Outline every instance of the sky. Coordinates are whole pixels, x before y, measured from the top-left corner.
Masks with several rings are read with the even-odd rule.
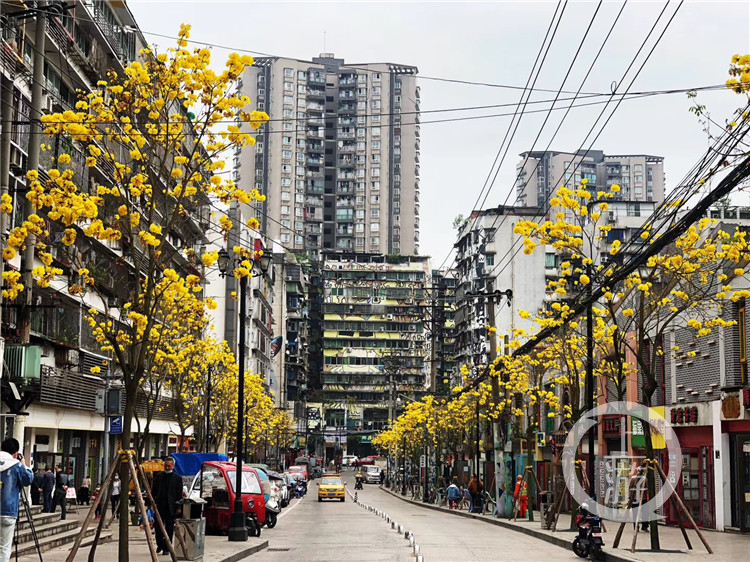
[[[328,51],[349,63],[392,62],[417,66],[422,105],[421,150],[420,253],[433,256],[433,268],[445,261],[455,241],[454,217],[470,213],[486,183],[491,183],[484,208],[513,203],[512,189],[520,153],[531,149],[572,150],[592,148],[611,154],[647,154],[663,156],[668,190],[677,184],[706,149],[708,138],[695,116],[688,111],[691,102],[684,93],[658,95],[623,101],[592,146],[593,137],[616,104],[611,103],[594,134],[585,139],[605,105],[595,105],[571,110],[556,135],[552,135],[566,111],[548,112],[524,114],[510,142],[502,144],[512,118],[508,116],[431,123],[427,121],[513,112],[514,107],[429,113],[435,110],[518,103],[522,92],[518,89],[451,83],[431,77],[521,87],[526,83],[558,2],[253,2],[129,0],[128,4],[147,39],[165,49],[174,42],[148,33],[175,36],[182,22],[192,25],[191,40],[304,60]],[[726,81],[731,55],[750,53],[750,2],[684,2],[629,91],[646,92],[720,85]],[[599,2],[568,2],[534,87],[552,92],[535,91],[529,100],[552,100],[559,89],[576,92],[621,8],[622,2],[603,2],[581,47],[581,42]],[[581,91],[607,94],[617,84],[622,92],[640,66],[679,2],[672,0],[624,83],[621,78],[667,2],[640,2],[628,1]],[[724,125],[743,100],[726,89],[698,93],[698,103],[705,104],[713,121]],[[505,154],[496,176],[492,165],[498,153]],[[224,59],[230,51],[214,47],[215,58]],[[550,107],[530,104],[526,110]]]

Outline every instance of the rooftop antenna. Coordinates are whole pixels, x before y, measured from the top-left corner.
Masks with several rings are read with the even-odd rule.
[[[327,33],[324,29],[323,36],[323,52],[327,52],[326,49],[326,33]]]

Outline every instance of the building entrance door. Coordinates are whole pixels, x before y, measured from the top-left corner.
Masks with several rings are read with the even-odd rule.
[[[732,436],[733,445],[731,463],[732,467],[731,474],[733,483],[732,496],[732,525],[743,531],[750,531],[750,434],[737,434]]]

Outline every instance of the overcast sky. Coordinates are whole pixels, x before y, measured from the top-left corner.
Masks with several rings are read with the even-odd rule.
[[[167,39],[147,35],[149,31],[174,36],[182,22],[192,24],[192,40],[306,60],[326,50],[351,63],[394,62],[418,66],[421,76],[524,86],[558,2],[430,3],[348,2],[259,3],[247,2],[129,0],[129,5],[146,37],[164,49],[173,44]],[[476,111],[460,111],[422,115],[421,137],[421,253],[433,256],[433,266],[439,266],[455,242],[451,222],[460,213],[467,216],[480,192],[509,125],[510,116],[429,124],[430,120],[509,112],[509,107]],[[750,53],[750,2],[685,2],[630,91],[641,92],[724,84],[731,55]],[[671,94],[624,101],[593,147],[611,154],[639,153],[664,156],[668,190],[678,182],[706,148],[707,142],[684,94]],[[610,92],[611,84],[619,81],[665,3],[629,1],[583,90],[587,92]],[[598,3],[585,1],[569,3],[535,87],[558,90]],[[420,79],[422,111],[518,102],[520,92],[515,90]],[[531,149],[546,113],[524,115],[485,206],[501,205],[512,188],[520,152]],[[576,91],[623,2],[604,2],[564,89]],[[553,150],[578,150],[603,106],[573,109],[550,146]],[[741,102],[738,96],[725,90],[700,93],[698,100],[707,105],[713,119],[721,124]],[[564,111],[555,111],[533,148],[545,149]],[[672,0],[657,29],[659,33],[678,3]],[[553,99],[554,94],[537,92],[531,99]],[[227,51],[215,49],[217,59],[226,57]]]

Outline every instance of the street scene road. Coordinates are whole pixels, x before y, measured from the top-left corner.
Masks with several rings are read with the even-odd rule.
[[[312,483],[309,494],[301,500],[294,500],[275,529],[264,531],[262,538],[269,541],[269,549],[245,560],[279,561],[295,559],[308,561],[361,560],[371,561],[392,560],[412,560],[412,550],[407,540],[391,529],[389,524],[381,517],[356,505],[348,497],[346,502],[317,502],[315,498],[315,485]],[[359,501],[381,510],[406,529],[413,532],[421,553],[426,561],[495,561],[502,558],[501,553],[534,553],[529,559],[550,561],[577,560],[572,551],[551,545],[520,533],[449,514],[426,509],[406,503],[374,485],[365,485],[364,490],[357,492]],[[349,489],[353,493],[354,471],[345,471]]]

